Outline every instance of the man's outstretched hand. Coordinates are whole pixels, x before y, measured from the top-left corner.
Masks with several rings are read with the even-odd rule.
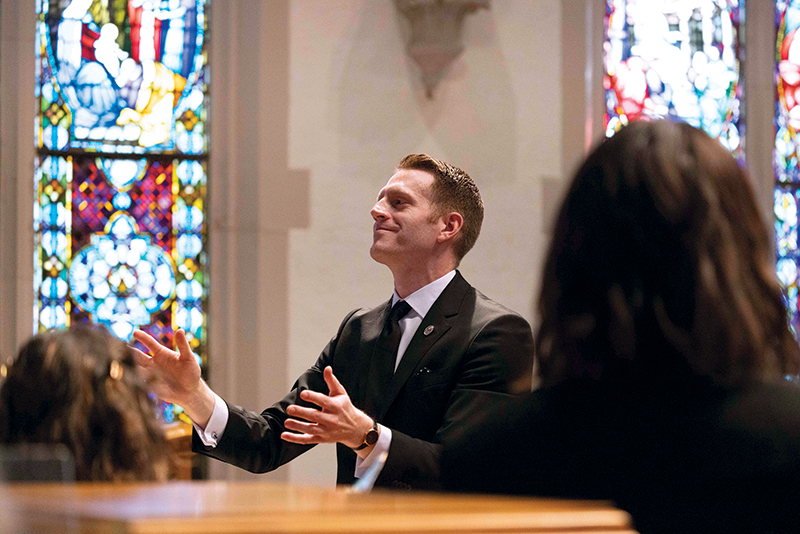
[[[175,335],[175,339],[178,351],[174,351],[162,345],[147,333],[138,330],[133,333],[134,338],[145,346],[150,355],[133,348],[142,375],[153,392],[162,400],[180,405],[191,419],[201,427],[205,427],[213,412],[215,400],[213,393],[201,378],[201,370],[183,330],[178,330]]]
[[[331,366],[324,368],[323,377],[329,389],[328,395],[306,389],[299,394],[301,399],[319,406],[321,410],[294,405],[287,406],[287,414],[292,417],[285,419],[285,427],[293,432],[282,432],[281,438],[289,442],[301,444],[333,443],[338,442],[354,449],[362,444],[365,435],[372,427],[372,419],[353,405],[345,389],[334,375]],[[358,452],[367,455],[372,446]]]

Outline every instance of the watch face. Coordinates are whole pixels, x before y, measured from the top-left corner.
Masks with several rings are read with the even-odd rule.
[[[366,434],[365,441],[368,445],[372,445],[376,443],[378,439],[379,435],[377,430],[372,429]]]

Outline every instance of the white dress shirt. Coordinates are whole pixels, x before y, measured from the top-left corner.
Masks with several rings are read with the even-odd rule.
[[[399,321],[401,336],[395,363],[396,370],[410,342],[425,316],[446,287],[455,276],[455,269],[403,299],[412,307],[407,315]],[[215,392],[215,408],[209,421],[204,430],[194,423],[194,427],[203,443],[208,447],[216,447],[226,427],[228,418],[228,410],[224,401]],[[359,456],[356,460],[355,477],[359,479],[384,451],[388,453],[392,438],[391,429],[379,424],[380,430],[379,438],[370,454],[364,460]],[[401,299],[394,291],[392,299],[392,307]]]

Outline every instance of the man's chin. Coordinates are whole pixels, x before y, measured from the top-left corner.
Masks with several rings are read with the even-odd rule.
[[[382,249],[375,244],[374,243],[370,249],[370,255],[372,259],[378,263],[387,264],[391,256],[388,252]]]

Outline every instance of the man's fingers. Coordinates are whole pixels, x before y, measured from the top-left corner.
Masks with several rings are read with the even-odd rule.
[[[288,442],[292,443],[301,444],[316,444],[322,442],[319,437],[306,434],[299,434],[291,432],[281,432],[281,439]]]
[[[322,422],[325,414],[318,410],[297,405],[290,405],[287,409],[287,414],[291,416],[301,418],[316,423]]]
[[[317,435],[321,433],[322,429],[316,424],[291,418],[287,418],[284,423],[285,427],[290,430],[297,433],[303,433],[311,435]]]
[[[134,360],[135,358],[137,364],[141,367],[145,367],[150,363],[151,357],[147,355],[140,350],[134,347],[130,347],[134,355]]]
[[[185,335],[185,333],[182,329],[178,329],[175,334],[175,339],[176,343],[179,353],[181,359],[190,359],[194,362],[194,354]]]
[[[164,351],[173,352],[167,348],[162,345],[150,335],[140,330],[135,330],[133,333],[133,337],[148,349],[154,356],[157,352]]]
[[[330,396],[346,395],[347,393],[345,389],[338,380],[333,373],[331,366],[327,366],[324,370],[323,375],[330,392]]]
[[[334,409],[335,405],[331,399],[327,395],[311,390],[303,390],[300,395],[301,399],[305,401],[310,402],[319,406],[324,410],[329,410]]]

